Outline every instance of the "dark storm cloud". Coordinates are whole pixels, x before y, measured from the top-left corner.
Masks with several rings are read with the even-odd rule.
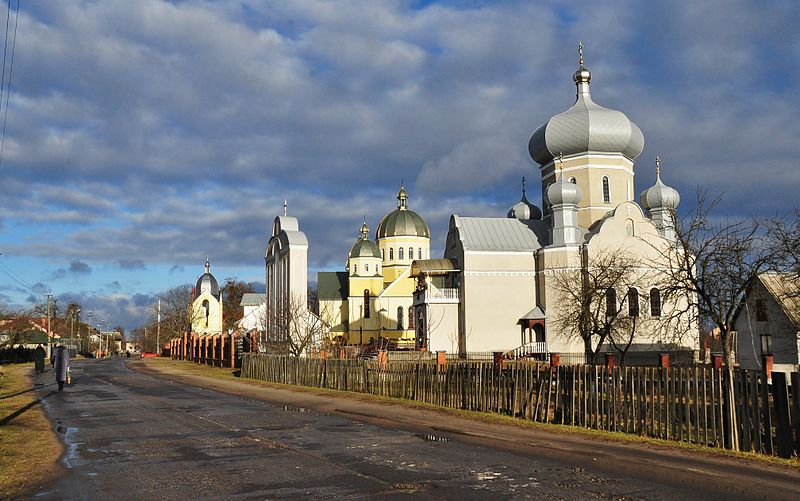
[[[432,228],[432,255],[440,255],[449,214],[501,216],[519,197],[519,178],[529,178],[529,198],[539,204],[538,172],[527,152],[527,140],[538,125],[573,104],[577,40],[584,40],[595,101],[623,111],[642,128],[647,144],[637,163],[636,194],[654,181],[654,155],[661,155],[663,180],[683,193],[681,210],[689,210],[697,184],[728,193],[720,211],[735,216],[793,208],[800,183],[798,103],[794,91],[799,78],[800,44],[791,44],[800,15],[793,2],[731,1],[721,10],[716,2],[497,2],[447,2],[415,8],[411,2],[313,1],[234,2],[90,1],[33,3],[21,13],[3,165],[4,197],[0,201],[4,234],[17,233],[2,245],[20,254],[65,260],[79,255],[86,268],[112,263],[121,269],[155,273],[156,264],[174,265],[168,274],[201,265],[207,254],[216,265],[261,267],[273,217],[281,213],[284,198],[310,239],[309,266],[340,269],[364,216],[373,231],[380,218],[395,207],[395,194],[402,178],[411,196],[411,206],[425,217]],[[71,279],[65,268],[52,275]]]

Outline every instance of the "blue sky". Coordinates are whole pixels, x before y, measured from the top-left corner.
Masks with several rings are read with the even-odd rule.
[[[310,270],[341,268],[364,215],[372,228],[393,205],[402,178],[410,194],[410,206],[428,219],[433,235],[432,252],[441,252],[449,214],[501,216],[519,197],[519,178],[528,177],[530,199],[540,201],[537,169],[527,154],[528,137],[542,122],[573,104],[577,41],[583,40],[596,102],[623,111],[642,128],[647,143],[635,169],[637,194],[654,182],[653,157],[661,155],[664,181],[681,191],[684,210],[690,209],[698,185],[727,195],[718,215],[731,218],[782,213],[798,205],[800,138],[798,10],[794,2],[720,2],[554,1],[240,1],[78,0],[69,2],[24,1],[20,12],[0,182],[0,307],[29,307],[50,291],[64,302],[75,298],[109,324],[139,325],[158,291],[195,280],[209,254],[215,276],[263,282],[263,253],[273,218],[281,213],[284,198],[310,240]]]

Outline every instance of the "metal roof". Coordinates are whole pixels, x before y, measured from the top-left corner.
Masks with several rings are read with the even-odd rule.
[[[244,293],[240,302],[240,306],[258,306],[265,302],[267,295],[263,293]]]
[[[518,323],[520,323],[524,320],[542,320],[547,319],[546,313],[538,306],[537,306],[531,310],[519,319]]]
[[[790,274],[784,273],[764,273],[757,276],[766,289],[775,299],[789,319],[797,326],[800,326],[800,282]]]
[[[520,220],[512,218],[495,218],[461,217],[454,214],[451,225],[457,226],[460,239],[465,250],[480,251],[493,251],[497,252],[508,251],[520,252],[525,251],[534,251],[540,249],[547,240],[547,223],[541,220]]]
[[[376,238],[380,238],[396,236],[417,236],[430,238],[430,231],[428,225],[420,215],[410,209],[402,208],[398,208],[386,215],[377,226],[376,231]]]
[[[341,299],[346,299],[348,296],[348,274],[345,272],[318,272],[318,299],[322,300]]]
[[[430,259],[426,260],[416,260],[412,262],[411,271],[411,276],[416,276],[422,273],[429,274],[444,274],[456,271],[458,271],[458,269],[453,261],[449,259]]]

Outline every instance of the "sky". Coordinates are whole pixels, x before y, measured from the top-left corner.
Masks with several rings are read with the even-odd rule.
[[[76,300],[100,322],[132,328],[144,323],[156,295],[170,287],[196,281],[208,256],[218,281],[231,277],[264,285],[264,252],[274,218],[283,213],[284,199],[309,239],[309,271],[341,270],[364,217],[373,231],[382,216],[394,209],[401,182],[410,194],[409,206],[427,219],[432,231],[432,257],[442,254],[449,215],[502,216],[520,197],[520,178],[527,176],[529,198],[541,206],[538,168],[526,151],[529,137],[538,126],[574,103],[578,40],[583,42],[595,102],[624,112],[644,131],[645,149],[636,162],[636,193],[654,183],[654,156],[661,155],[662,180],[682,192],[682,211],[690,210],[698,187],[725,194],[717,216],[729,218],[782,214],[797,206],[800,183],[800,101],[797,97],[800,72],[800,11],[794,1],[695,1],[691,2],[589,1],[297,1],[27,0],[0,11],[8,21],[0,112],[5,131],[0,148],[0,308],[30,308],[52,293],[62,305]]]

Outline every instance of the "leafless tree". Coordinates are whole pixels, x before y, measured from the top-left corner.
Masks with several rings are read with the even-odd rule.
[[[558,271],[553,278],[554,289],[559,298],[552,324],[556,331],[569,338],[582,340],[587,361],[597,363],[601,351],[611,348],[620,354],[620,363],[624,362],[624,358],[631,346],[640,338],[645,316],[640,306],[649,304],[649,290],[654,287],[661,290],[661,273],[657,268],[651,269],[644,264],[642,259],[620,249],[599,252],[590,257],[579,250],[580,266]],[[663,327],[660,316],[646,319],[648,340],[664,339],[669,330]],[[649,285],[640,293],[638,285],[644,281]]]
[[[298,357],[306,353],[313,346],[319,347],[323,340],[324,325],[319,316],[309,310],[308,303],[298,295],[292,295],[285,302],[276,304],[266,301],[260,311],[258,323],[266,333],[265,352],[287,354]]]
[[[778,265],[773,236],[768,227],[755,218],[731,222],[713,219],[711,214],[722,198],[709,199],[707,191],[698,190],[696,209],[684,218],[674,213],[676,245],[663,248],[658,258],[668,275],[663,292],[666,299],[688,298],[683,307],[672,311],[672,317],[680,317],[683,322],[699,326],[709,324],[717,329],[725,359],[730,365],[734,341],[732,333],[734,316],[746,292],[755,282],[759,274],[776,270]]]

